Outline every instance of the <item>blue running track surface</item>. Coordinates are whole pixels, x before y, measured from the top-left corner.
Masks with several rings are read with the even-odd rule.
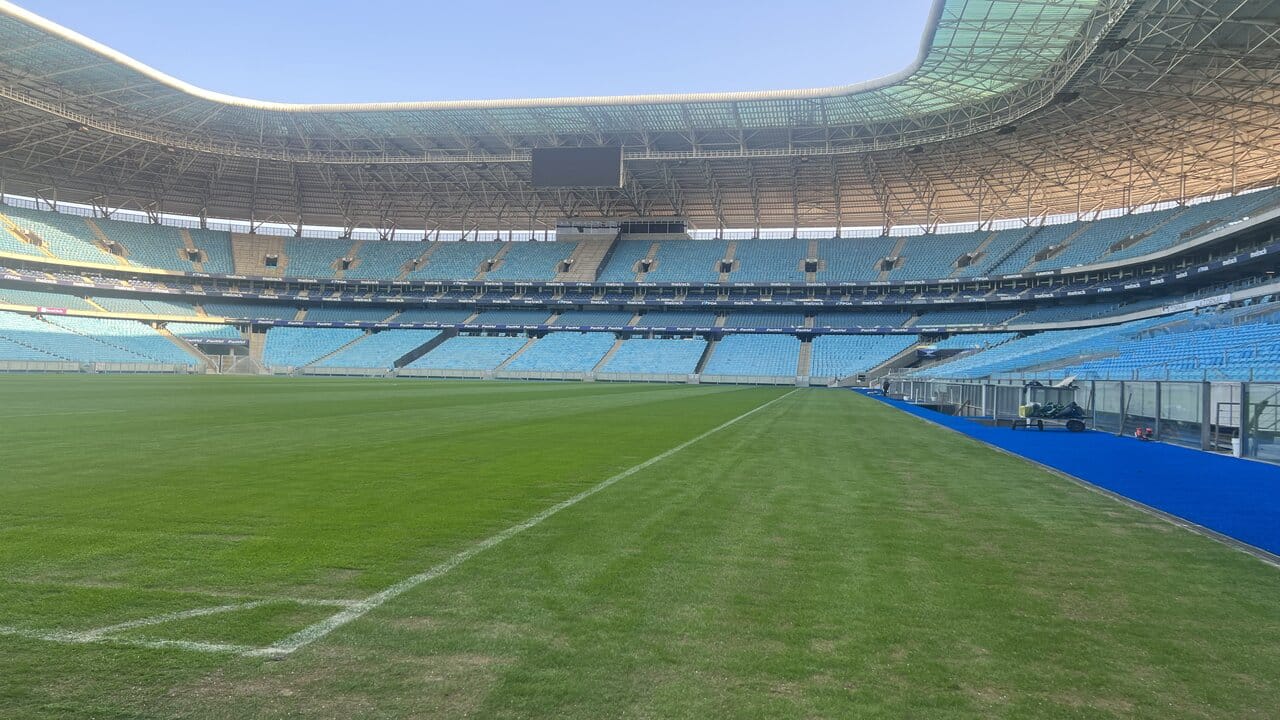
[[[1052,468],[1099,487],[1268,552],[1280,556],[1280,466],[1209,453],[1158,442],[1146,442],[1101,432],[1068,433],[1064,430],[1014,431],[1006,427],[993,427],[875,395],[867,395],[903,411],[951,429],[985,443]]]

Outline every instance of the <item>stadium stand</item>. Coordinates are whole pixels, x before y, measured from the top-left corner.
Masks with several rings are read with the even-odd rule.
[[[16,305],[35,307],[48,307],[92,311],[98,309],[84,299],[74,295],[42,291],[0,287],[0,302]]]
[[[899,327],[912,317],[911,312],[906,310],[884,310],[869,309],[854,311],[825,311],[816,313],[814,319],[814,327],[844,328],[861,327]]]
[[[718,282],[720,275],[718,265],[725,257],[729,244],[722,240],[666,240],[658,243],[659,249],[656,259],[656,267],[645,276],[646,282]]]
[[[197,341],[203,339],[242,339],[241,333],[235,326],[222,324],[169,322],[164,328],[173,334],[188,340]]]
[[[45,322],[72,332],[118,348],[143,358],[145,362],[186,365],[197,365],[197,359],[180,348],[149,325],[136,321],[116,319],[66,316],[45,317]]]
[[[495,257],[501,248],[502,243],[492,242],[439,242],[425,264],[407,275],[408,280],[473,280],[481,270],[482,263]]]
[[[832,282],[866,280],[876,280],[879,274],[878,262],[890,254],[897,242],[896,238],[878,237],[866,239],[844,239],[836,238],[819,240],[819,250],[820,268],[815,275],[818,282]]]
[[[264,364],[273,368],[285,368],[305,366],[330,354],[347,344],[363,336],[364,331],[352,328],[311,328],[277,327],[267,331],[263,357]]]
[[[812,346],[812,361],[810,375],[814,377],[831,378],[843,377],[868,371],[915,344],[917,339],[915,335],[846,335],[842,336],[820,336],[813,339]]]
[[[4,338],[13,354],[5,359],[44,360],[52,359],[64,361],[114,363],[154,363],[152,359],[105,340],[87,336],[37,318],[17,313],[0,312],[0,337]],[[23,351],[13,350],[14,345],[27,349]],[[40,353],[49,357],[41,359]]]
[[[491,309],[483,312],[474,320],[474,324],[489,325],[539,325],[547,323],[552,313],[548,310],[524,309]]]
[[[292,320],[298,312],[296,307],[275,304],[221,301],[223,302],[206,302],[201,305],[208,315],[218,317],[254,319],[269,319]]]
[[[652,374],[687,375],[695,372],[699,361],[707,348],[707,342],[701,338],[677,339],[644,339],[636,338],[624,341],[599,371],[603,373],[624,374]]]
[[[800,327],[804,325],[805,316],[803,312],[791,311],[751,311],[735,310],[729,313],[724,323],[726,327],[756,327],[779,328]]]
[[[652,243],[640,240],[619,240],[598,276],[598,282],[635,282],[637,272],[635,268],[637,263],[647,257]]]
[[[2,211],[19,227],[27,232],[36,233],[44,242],[46,247],[56,256],[67,260],[112,265],[118,264],[115,259],[96,245],[94,236],[84,217],[59,213],[33,210],[7,205]]]
[[[613,346],[616,339],[612,333],[552,332],[539,339],[503,368],[507,371],[572,372],[590,372]]]
[[[196,315],[195,307],[190,303],[179,301],[148,298],[92,296],[90,300],[107,311],[126,314],[185,315]]]
[[[955,271],[955,262],[961,255],[975,251],[980,244],[993,234],[988,232],[964,233],[914,236],[907,239],[901,252],[902,262],[887,273],[887,279],[896,280],[936,279],[950,276]]]
[[[954,335],[931,344],[936,348],[945,350],[956,349],[960,350],[989,348],[1017,337],[1017,333],[967,333]]]
[[[808,256],[809,241],[794,239],[752,239],[736,241],[734,257],[738,267],[729,276],[730,282],[782,282],[803,283],[806,279],[802,264]]]
[[[800,346],[800,342],[794,337],[786,335],[728,335],[718,342],[706,366],[702,372],[706,375],[773,377],[793,377],[797,375]]]
[[[1017,308],[1007,307],[987,307],[975,304],[963,307],[954,307],[930,310],[921,314],[915,324],[919,326],[990,325],[998,325],[1011,319],[1019,312]]]
[[[323,306],[308,308],[306,316],[306,320],[310,322],[381,322],[387,319],[393,311],[385,307],[362,306],[354,307],[345,307]]]
[[[713,327],[717,319],[717,313],[713,311],[706,311],[652,310],[642,315],[636,325],[642,327]]]
[[[285,241],[285,253],[288,259],[285,275],[289,277],[320,278],[330,278],[335,276],[337,262],[346,256],[352,244],[350,240],[330,240],[310,238],[290,238]]]
[[[350,279],[393,279],[398,277],[409,262],[417,259],[429,249],[429,244],[422,242],[384,241],[370,241],[362,244],[357,255],[358,264],[344,272],[344,277]]]
[[[523,347],[528,339],[524,337],[504,337],[464,335],[450,338],[432,350],[408,365],[409,369],[458,370],[486,371],[495,369]]]
[[[430,309],[412,308],[403,311],[395,317],[395,322],[408,323],[425,323],[458,324],[462,323],[475,313],[470,309]]]
[[[439,336],[442,331],[434,330],[383,330],[368,336],[317,363],[317,366],[334,368],[391,369],[396,361]]]
[[[628,324],[634,315],[631,311],[593,310],[572,310],[563,313],[555,320],[554,325],[571,326],[620,326]]]
[[[554,279],[559,264],[568,258],[579,245],[575,242],[538,242],[526,241],[509,243],[500,265],[486,274],[485,280],[509,281],[522,280],[547,281]]]

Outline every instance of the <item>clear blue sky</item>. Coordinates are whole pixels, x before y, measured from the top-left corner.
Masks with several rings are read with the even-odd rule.
[[[595,0],[531,0],[498,2],[478,0],[17,0],[20,5],[174,76],[207,89],[259,99],[298,102],[355,102],[778,89],[846,84],[900,71],[916,57],[931,0]]]

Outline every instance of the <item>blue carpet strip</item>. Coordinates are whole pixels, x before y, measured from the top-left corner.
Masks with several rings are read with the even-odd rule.
[[[1209,453],[1159,442],[1146,442],[1096,431],[1070,433],[1060,429],[1040,431],[992,427],[869,393],[868,396],[908,413],[1061,472],[1109,492],[1202,527],[1275,556],[1280,555],[1280,466]]]

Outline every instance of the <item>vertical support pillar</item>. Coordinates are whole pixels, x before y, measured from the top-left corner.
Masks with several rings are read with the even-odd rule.
[[[1250,449],[1251,435],[1249,425],[1250,406],[1249,401],[1249,393],[1250,383],[1246,382],[1241,382],[1240,387],[1239,439],[1241,450],[1241,457],[1250,457]]]
[[[1120,405],[1117,431],[1117,435],[1124,435],[1124,426],[1128,408],[1128,399],[1126,393],[1126,381],[1119,381]]]
[[[1206,451],[1211,450],[1211,420],[1212,404],[1211,400],[1212,396],[1212,384],[1206,381],[1201,383],[1201,406],[1200,410],[1201,424],[1201,450]]]
[[[1155,384],[1155,402],[1154,425],[1154,437],[1158,440],[1162,440],[1162,425],[1161,418],[1163,409],[1162,404],[1162,396],[1163,382],[1157,381]]]

